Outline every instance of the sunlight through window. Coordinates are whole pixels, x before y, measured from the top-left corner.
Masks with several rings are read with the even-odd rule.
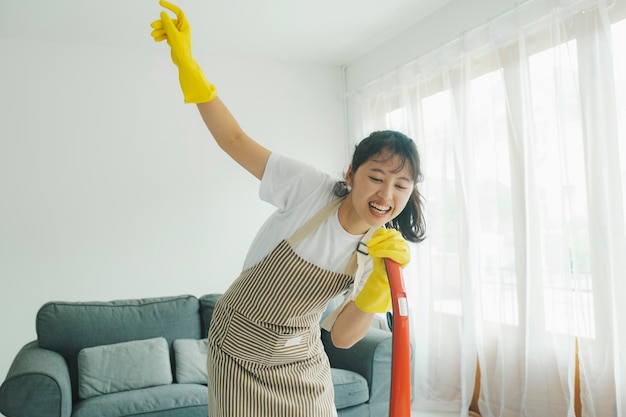
[[[620,47],[622,39],[626,39],[626,19],[612,25],[613,52],[614,66],[614,75],[616,87],[616,102],[619,140],[620,156],[622,171],[621,180],[622,178],[622,196],[626,196],[626,48]],[[624,201],[624,221],[626,224],[626,201]]]
[[[470,254],[478,264],[471,281],[476,287],[475,311],[484,321],[516,326],[520,324],[519,307],[529,277],[517,276],[521,270],[516,262],[524,262],[530,250],[539,262],[543,322],[547,332],[596,338],[590,248],[586,162],[584,149],[576,39],[557,46],[528,57],[530,106],[523,111],[529,111],[533,125],[527,127],[531,138],[524,159],[522,186],[534,189],[513,189],[511,177],[516,168],[511,166],[512,152],[522,152],[511,148],[515,142],[510,137],[511,121],[505,88],[506,67],[493,70],[471,80],[459,96],[466,100],[468,115],[455,114],[455,96],[447,86],[420,98],[418,119],[423,138],[421,149],[424,178],[420,188],[427,200],[425,208],[428,227],[430,285],[434,312],[463,315],[462,285],[466,281],[462,256],[467,256],[461,242],[460,226],[466,213],[464,189],[473,189],[478,223],[471,226],[478,236],[471,236],[478,249]],[[626,167],[626,49],[615,47],[613,51],[621,166]],[[525,248],[516,247],[514,219],[533,215],[538,223],[537,243]],[[409,124],[409,108],[399,107],[385,113],[386,128],[404,130]],[[458,152],[467,152],[462,159],[473,161],[469,185],[460,183]],[[613,40],[626,39],[626,20],[612,26]],[[626,196],[626,168],[623,168],[621,186]],[[536,200],[528,201],[528,195],[536,196]],[[626,224],[626,203],[623,217]],[[459,150],[462,145],[472,149]],[[458,143],[459,137],[468,142]]]
[[[424,174],[423,193],[427,196],[426,213],[431,251],[433,306],[435,311],[458,315],[462,314],[458,229],[458,206],[457,202],[454,164],[450,150],[454,136],[452,125],[453,121],[451,96],[449,91],[444,91],[426,98],[422,102],[423,113],[424,145],[423,153]]]
[[[506,106],[503,84],[502,72],[498,69],[471,81],[471,98],[473,143],[476,162],[475,179],[478,194],[477,198],[480,212],[479,266],[480,276],[480,295],[479,304],[484,320],[515,325],[519,324],[517,280],[515,273],[515,262],[509,155]]]
[[[534,125],[534,161],[538,180],[539,212],[541,227],[541,244],[546,330],[589,337],[594,337],[593,298],[591,283],[585,161],[583,147],[581,119],[578,91],[577,56],[576,41],[569,42],[530,57],[529,64]]]

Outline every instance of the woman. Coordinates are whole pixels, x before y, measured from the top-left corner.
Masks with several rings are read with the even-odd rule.
[[[192,56],[189,24],[179,8],[162,0],[160,4],[177,15],[173,21],[165,11],[152,25],[154,41],[168,40],[173,61],[178,68],[180,85],[187,103],[196,103],[203,120],[219,146],[238,163],[261,181],[260,197],[279,208],[262,227],[252,244],[244,264],[244,270],[219,300],[213,315],[209,332],[209,351],[207,360],[210,417],[255,416],[281,417],[310,416],[336,416],[329,362],[320,340],[319,321],[330,300],[341,294],[346,294],[344,303],[323,321],[323,327],[330,332],[333,343],[340,348],[349,348],[365,335],[375,314],[391,310],[391,299],[383,258],[388,257],[405,266],[409,260],[409,248],[403,237],[416,242],[424,238],[424,228],[420,198],[416,185],[421,175],[418,154],[413,141],[400,133],[391,131],[375,132],[358,145],[344,181],[336,181],[312,167],[271,152],[247,136],[218,97],[214,86],[208,82]]]

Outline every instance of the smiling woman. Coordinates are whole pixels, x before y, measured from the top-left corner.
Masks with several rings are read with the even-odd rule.
[[[252,244],[242,272],[217,302],[208,335],[209,416],[304,416],[335,417],[336,411],[329,363],[319,336],[319,322],[330,301],[343,294],[345,300],[322,324],[337,347],[348,348],[365,336],[376,313],[385,313],[391,309],[391,295],[383,259],[388,258],[405,267],[409,262],[409,248],[405,239],[416,242],[424,238],[422,207],[417,182],[421,176],[420,160],[414,142],[403,134],[392,131],[374,132],[358,145],[344,181],[338,181],[313,167],[269,151],[246,134],[218,96],[215,86],[207,80],[191,52],[191,30],[185,15],[179,7],[163,0],[159,3],[167,9],[151,24],[154,41],[167,41],[171,49],[171,57],[179,72],[179,82],[186,103],[195,103],[206,126],[217,143],[230,157],[261,182],[260,197],[278,209],[263,225]]]

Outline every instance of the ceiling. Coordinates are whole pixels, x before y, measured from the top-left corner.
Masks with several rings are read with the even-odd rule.
[[[212,54],[294,61],[330,65],[348,64],[403,31],[451,0],[318,0],[314,2],[299,0],[177,0],[176,4],[182,8],[191,24],[195,49],[209,50]],[[130,48],[146,47],[151,41],[149,24],[158,17],[161,10],[157,0],[5,0],[0,15],[0,37]]]

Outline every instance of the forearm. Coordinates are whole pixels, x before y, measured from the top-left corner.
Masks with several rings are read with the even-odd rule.
[[[361,311],[353,302],[349,302],[344,308],[335,321],[331,330],[331,340],[336,347],[347,349],[363,338],[369,329],[373,318],[374,314]]]
[[[166,12],[162,12],[159,19],[153,22],[151,36],[158,42],[166,40],[171,49],[172,62],[178,67],[180,84],[186,103],[196,103],[204,122],[220,147],[228,153],[233,159],[256,177],[262,179],[270,152],[245,134],[233,116],[216,94],[216,89],[205,77],[201,68],[193,58],[191,52],[191,31],[185,15],[179,7],[165,1],[161,0],[159,4],[177,15],[174,21]]]
[[[218,96],[208,102],[196,104],[205,124],[219,146],[238,163],[259,179],[262,178],[270,151],[265,148],[253,140],[243,131],[234,117]]]
[[[211,101],[197,104],[198,109],[205,124],[220,147],[228,153],[231,149],[236,147],[238,143],[245,134],[232,114],[218,96]]]

